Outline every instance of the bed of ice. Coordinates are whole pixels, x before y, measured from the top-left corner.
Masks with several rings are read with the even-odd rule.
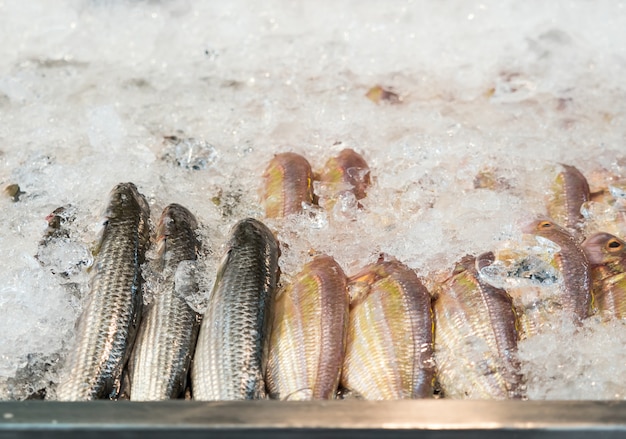
[[[329,158],[348,146],[359,151],[370,165],[374,182],[360,210],[350,206],[268,222],[284,244],[281,266],[285,274],[297,272],[312,251],[331,253],[349,274],[386,252],[407,263],[429,282],[447,270],[464,254],[483,252],[520,235],[520,225],[545,212],[544,201],[559,162],[575,165],[586,175],[603,169],[625,177],[626,89],[623,78],[626,65],[626,8],[624,2],[416,1],[248,1],[134,0],[0,0],[0,185],[18,184],[23,193],[16,202],[6,194],[0,197],[0,246],[3,257],[0,284],[0,399],[23,398],[46,387],[51,394],[87,288],[91,256],[109,191],[117,182],[134,181],[149,200],[155,222],[164,206],[175,201],[188,207],[203,225],[206,267],[215,267],[228,229],[242,217],[264,215],[258,196],[262,172],[273,153],[291,150],[305,155],[318,171]],[[519,344],[530,399],[609,399],[626,397],[626,330],[620,321],[605,326],[591,319],[583,329],[565,327]],[[67,235],[52,238],[42,247],[48,213],[65,205]],[[375,104],[364,95],[378,84],[400,95],[401,102]],[[490,172],[496,182],[492,189],[474,187],[475,177]],[[209,268],[204,282],[210,286],[213,274]]]

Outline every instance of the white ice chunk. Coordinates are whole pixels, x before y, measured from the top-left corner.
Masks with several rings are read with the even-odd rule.
[[[168,161],[185,169],[198,170],[206,169],[214,166],[219,156],[217,149],[212,145],[204,141],[191,138],[172,138],[172,144],[167,147],[163,156],[164,160]]]
[[[64,341],[70,336],[78,311],[72,307],[65,288],[60,285],[56,277],[42,268],[35,262],[24,268],[12,271],[8,279],[0,288],[0,312],[3,317],[0,321],[0,332],[4,335],[0,345],[0,376],[12,376],[18,367],[24,364],[27,355],[36,353],[47,355],[58,353],[63,346]]]
[[[72,276],[77,274],[87,267],[90,267],[93,263],[93,255],[85,245],[67,238],[58,237],[56,238],[50,238],[47,242],[45,246],[40,246],[37,257],[41,264],[48,269],[54,274],[60,274],[66,277]]]
[[[127,146],[124,142],[125,129],[117,111],[111,104],[90,108],[87,113],[88,123],[87,132],[91,146],[96,150],[103,153],[110,152],[122,152]]]
[[[522,370],[527,380],[528,399],[569,400],[573,399],[592,400],[626,399],[626,369],[623,361],[615,352],[622,352],[626,341],[626,322],[619,320],[604,323],[598,318],[590,318],[584,321],[583,327],[579,327],[564,319],[550,331],[546,331],[518,343],[519,357],[522,362]]]

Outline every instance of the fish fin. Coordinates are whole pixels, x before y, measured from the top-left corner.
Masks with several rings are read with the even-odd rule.
[[[233,249],[232,248],[228,248],[228,249],[224,254],[219,264],[219,267],[217,271],[214,285],[218,285],[223,277],[226,269],[229,264],[230,259],[231,261]]]
[[[121,382],[119,390],[119,393],[117,397],[118,400],[130,400],[131,392],[131,376],[129,370],[125,368],[120,381]]]
[[[98,255],[101,249],[103,243],[107,235],[107,231],[109,227],[109,219],[106,217],[98,229],[97,234],[98,238],[96,242],[92,243],[90,248],[91,252],[94,257]]]
[[[287,401],[310,400],[311,400],[313,395],[313,389],[309,388],[304,388],[295,391],[289,394],[285,397],[280,399],[285,400]]]

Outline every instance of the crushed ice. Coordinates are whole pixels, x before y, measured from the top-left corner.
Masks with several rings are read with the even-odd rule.
[[[314,206],[283,221],[267,221],[281,242],[281,270],[285,276],[298,272],[314,253],[329,253],[350,275],[385,252],[411,266],[430,284],[466,253],[479,254],[517,236],[520,223],[545,212],[544,201],[557,163],[575,164],[585,175],[601,168],[624,178],[623,132],[626,125],[623,68],[626,48],[613,42],[623,40],[626,11],[617,4],[600,7],[588,2],[554,3],[487,2],[467,21],[467,2],[432,3],[426,15],[421,4],[391,1],[382,10],[379,4],[356,2],[202,2],[100,2],[77,0],[19,2],[10,0],[0,3],[0,37],[6,50],[0,60],[0,185],[17,184],[23,193],[15,202],[7,195],[0,197],[0,244],[4,258],[0,282],[0,399],[36,397],[51,381],[66,352],[88,283],[91,255],[109,190],[120,181],[133,181],[150,202],[153,221],[167,203],[177,202],[190,208],[201,224],[201,240],[212,248],[197,260],[205,274],[198,281],[202,295],[194,303],[201,309],[209,294],[225,237],[233,223],[246,216],[263,217],[257,193],[264,167],[274,153],[289,150],[305,155],[316,170],[344,147],[356,147],[370,165],[373,184],[362,201],[345,196],[329,212]],[[530,398],[625,398],[623,348],[625,331],[621,322],[605,324],[589,320],[581,332],[565,327],[522,342],[520,348]],[[536,253],[517,271],[506,268],[495,277],[550,282],[554,278]],[[76,208],[67,236],[52,237],[41,247],[47,228],[46,215],[67,204]],[[375,105],[364,95],[377,83],[403,97],[396,105]],[[618,213],[597,211],[597,223]],[[610,189],[613,197],[623,199],[617,182]]]

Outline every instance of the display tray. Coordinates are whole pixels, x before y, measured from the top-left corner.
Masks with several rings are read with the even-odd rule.
[[[254,401],[236,402],[208,402],[174,401],[144,403],[123,401],[65,402],[32,401],[20,402],[0,402],[0,438],[66,438],[131,437],[160,439],[165,438],[326,438],[446,438],[450,437],[479,438],[551,438],[626,437],[626,402],[598,401],[561,401],[555,402],[533,401],[466,401],[432,400],[380,402],[352,401],[303,402]]]

